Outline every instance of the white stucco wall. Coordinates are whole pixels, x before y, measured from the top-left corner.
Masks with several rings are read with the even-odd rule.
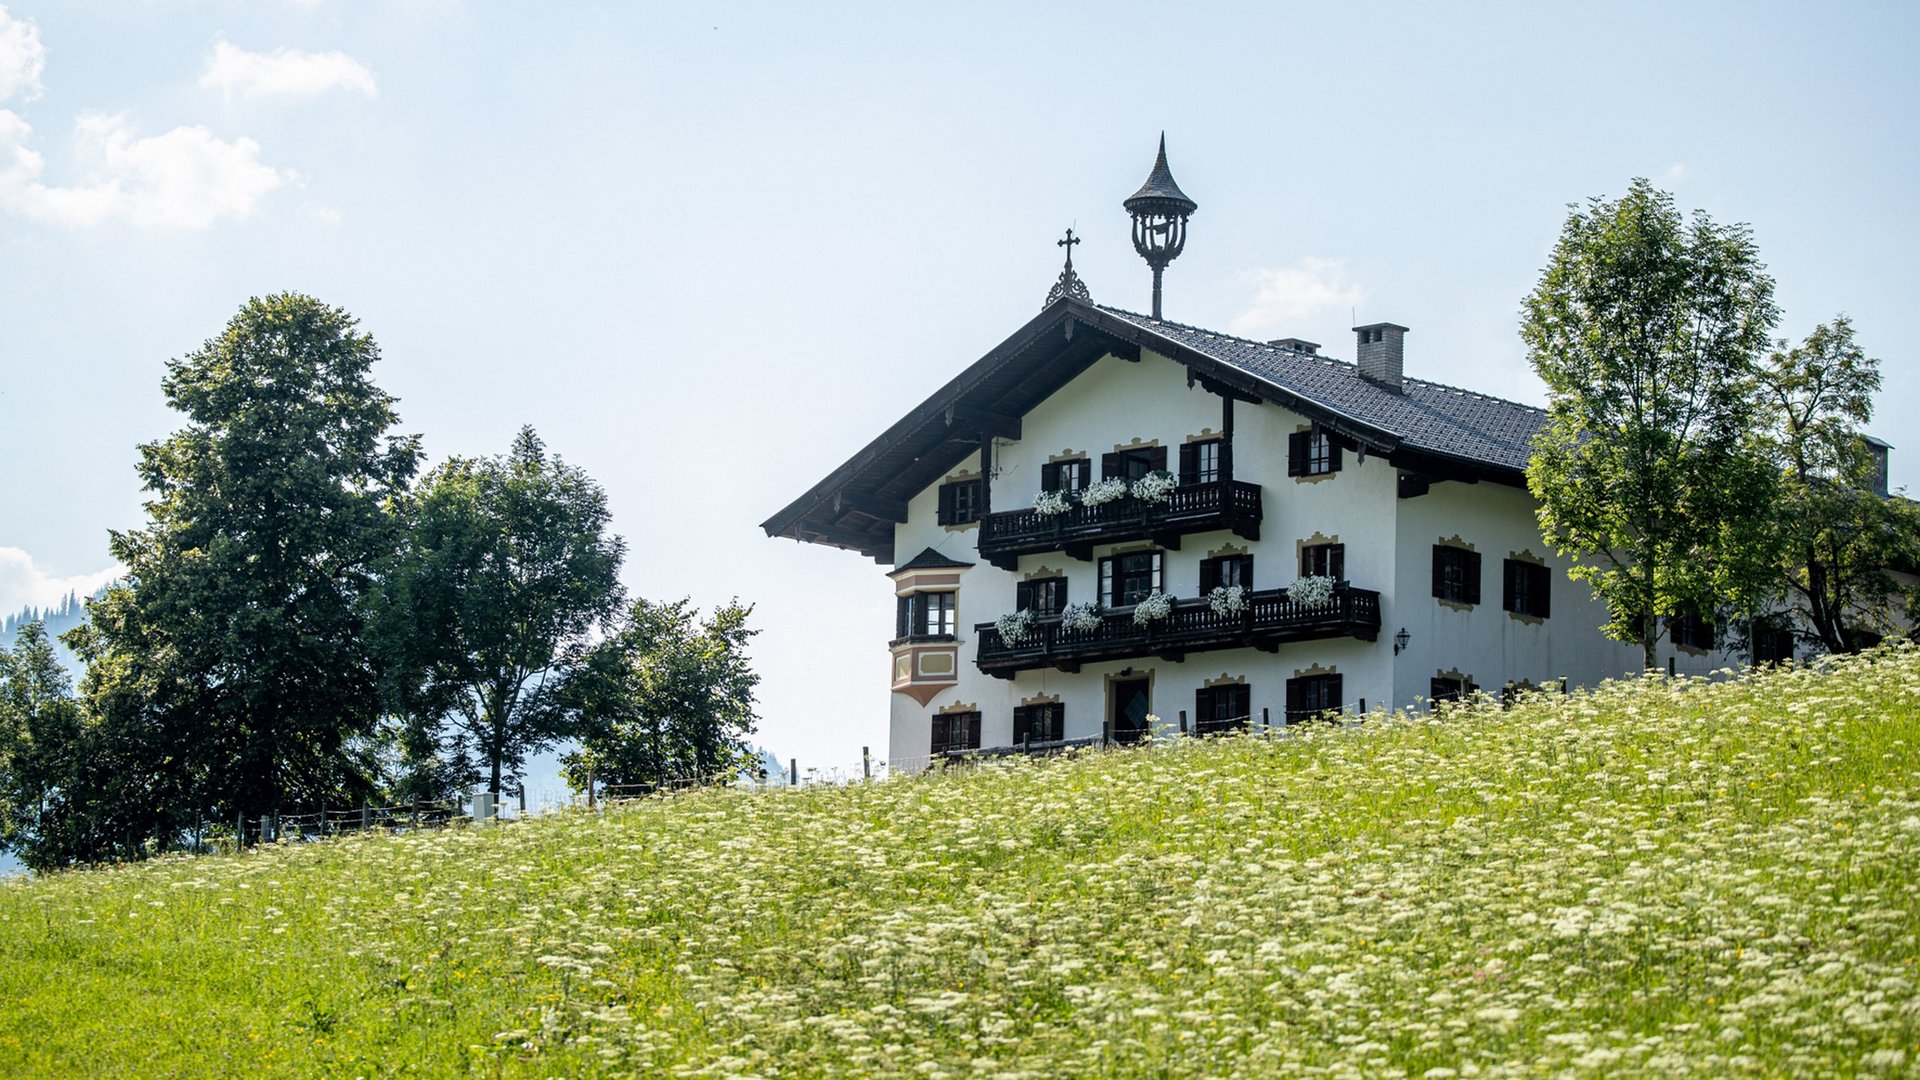
[[[1280,722],[1286,679],[1314,665],[1340,672],[1347,706],[1404,707],[1426,697],[1436,671],[1458,670],[1492,693],[1521,678],[1545,685],[1565,674],[1577,686],[1634,670],[1638,649],[1607,641],[1598,630],[1605,616],[1584,585],[1566,579],[1564,564],[1541,545],[1528,493],[1496,484],[1439,483],[1418,499],[1398,499],[1398,470],[1383,458],[1344,454],[1341,472],[1311,481],[1286,476],[1288,438],[1307,420],[1277,405],[1235,404],[1234,477],[1263,486],[1261,539],[1250,544],[1226,532],[1191,534],[1164,556],[1165,588],[1176,597],[1197,597],[1200,560],[1229,542],[1254,554],[1256,589],[1283,587],[1296,578],[1298,543],[1317,534],[1345,544],[1345,574],[1355,587],[1382,593],[1382,632],[1375,643],[1348,638],[1288,644],[1271,654],[1246,649],[1191,653],[1183,663],[1152,658],[1088,665],[1074,674],[1046,668],[999,680],[977,670],[974,626],[1014,609],[1017,582],[1043,566],[1066,576],[1071,601],[1091,600],[1097,594],[1097,561],[1079,561],[1060,551],[1021,558],[1016,571],[998,570],[977,554],[977,526],[950,528],[937,524],[937,482],[910,500],[908,521],[896,527],[895,554],[902,563],[926,549],[977,564],[964,575],[958,597],[960,682],[923,705],[903,694],[893,694],[889,758],[896,770],[921,767],[929,750],[930,718],[946,706],[973,705],[982,713],[982,747],[1010,745],[1013,709],[1026,698],[1059,695],[1069,739],[1098,736],[1104,729],[1108,678],[1125,670],[1152,678],[1152,709],[1168,721],[1193,707],[1195,689],[1223,674],[1247,679],[1256,721],[1263,709]],[[1097,480],[1101,455],[1136,439],[1167,446],[1170,469],[1187,437],[1221,429],[1221,399],[1186,382],[1184,367],[1148,351],[1137,364],[1106,356],[1024,417],[1021,440],[997,440],[990,500],[994,512],[1030,506],[1040,491],[1041,465],[1069,451],[1089,458]],[[1457,535],[1482,553],[1482,602],[1472,611],[1450,611],[1431,596],[1431,547],[1437,539]],[[1553,571],[1552,617],[1531,626],[1501,610],[1502,560],[1518,549],[1546,558]],[[1704,673],[1729,662],[1725,656],[1678,655],[1677,671]],[[1396,658],[1392,634],[1404,625],[1411,647]],[[954,469],[953,477],[978,470],[977,457]],[[1095,548],[1096,559],[1130,543]]]

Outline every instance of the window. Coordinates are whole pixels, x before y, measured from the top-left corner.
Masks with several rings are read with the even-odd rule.
[[[1551,575],[1547,567],[1519,560],[1505,559],[1503,566],[1503,609],[1516,614],[1544,619],[1550,617],[1550,591]]]
[[[1030,609],[1038,615],[1057,615],[1066,607],[1068,585],[1066,577],[1055,577],[1016,583],[1016,609]]]
[[[1307,544],[1301,548],[1299,576],[1322,576],[1345,580],[1344,555],[1344,544],[1338,543]]]
[[[1013,741],[1016,746],[1030,743],[1059,742],[1064,740],[1064,707],[1057,702],[1016,707],[1014,711],[1014,728]]]
[[[1099,561],[1099,592],[1102,602],[1109,606],[1122,606],[1136,603],[1153,592],[1163,590],[1162,553],[1158,551],[1144,551],[1105,557]]]
[[[1107,453],[1102,456],[1102,479],[1120,478],[1130,483],[1145,477],[1149,472],[1167,469],[1167,455],[1165,447],[1141,447]]]
[[[1669,636],[1674,646],[1697,649],[1709,649],[1713,647],[1716,635],[1714,622],[1696,613],[1685,613],[1668,617]]]
[[[1083,458],[1048,463],[1042,466],[1042,489],[1048,491],[1078,492],[1089,485],[1091,473],[1090,462]]]
[[[1196,692],[1194,731],[1198,736],[1246,729],[1250,715],[1250,686],[1243,684],[1199,688]]]
[[[936,756],[979,750],[981,738],[981,714],[976,711],[941,714],[933,717],[930,755]]]
[[[1794,658],[1794,639],[1792,631],[1781,620],[1767,619],[1756,621],[1751,632],[1752,636],[1751,651],[1753,663],[1757,665],[1780,663]]]
[[[1314,719],[1327,712],[1339,712],[1343,708],[1342,675],[1335,673],[1294,678],[1286,680],[1286,721],[1290,724]]]
[[[957,631],[956,594],[952,592],[920,592],[897,598],[896,639],[904,639],[918,637],[953,637]]]
[[[1203,597],[1217,587],[1239,586],[1251,590],[1253,586],[1253,555],[1236,555],[1202,559],[1200,566],[1200,592]]]
[[[1461,678],[1437,677],[1430,681],[1429,701],[1434,703],[1465,700],[1477,690],[1477,686],[1469,679]]]
[[[1289,436],[1288,476],[1312,476],[1329,474],[1341,470],[1341,452],[1338,446],[1333,445],[1325,432],[1316,430],[1307,432],[1298,432]]]
[[[1178,482],[1182,485],[1214,483],[1220,480],[1222,441],[1217,438],[1203,441],[1186,443],[1181,448]]]
[[[1433,550],[1433,570],[1432,591],[1434,598],[1462,604],[1479,604],[1480,598],[1481,554],[1448,545],[1434,545]]]
[[[943,525],[960,525],[978,521],[980,517],[981,497],[981,480],[975,479],[945,484],[939,488],[937,523]]]

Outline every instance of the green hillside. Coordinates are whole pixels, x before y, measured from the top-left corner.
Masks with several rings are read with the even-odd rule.
[[[486,829],[287,846],[242,856],[181,859],[0,886],[0,1075],[1140,1075],[1912,1075],[1920,1047],[1920,652],[1910,649],[1850,663],[1827,675],[1793,670],[1725,684],[1622,683],[1596,693],[1271,740],[1229,739],[959,770],[913,780],[771,792],[713,791]]]

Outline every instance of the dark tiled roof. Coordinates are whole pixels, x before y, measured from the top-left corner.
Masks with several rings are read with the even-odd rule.
[[[1291,394],[1400,437],[1405,447],[1519,471],[1526,469],[1531,438],[1545,425],[1546,413],[1542,409],[1419,379],[1406,378],[1403,393],[1396,394],[1360,377],[1356,364],[1100,306],[1100,310],[1193,351],[1204,354]]]
[[[897,567],[892,573],[898,573],[906,571],[929,569],[962,568],[972,567],[974,563],[953,559],[928,547],[905,563]]]

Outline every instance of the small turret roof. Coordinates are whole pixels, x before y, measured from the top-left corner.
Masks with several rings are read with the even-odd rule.
[[[1197,204],[1183,193],[1172,176],[1167,160],[1164,132],[1162,133],[1157,158],[1150,175],[1140,189],[1122,204],[1128,209],[1133,209],[1133,204],[1141,200],[1167,200],[1185,204],[1188,214],[1197,209]]]

